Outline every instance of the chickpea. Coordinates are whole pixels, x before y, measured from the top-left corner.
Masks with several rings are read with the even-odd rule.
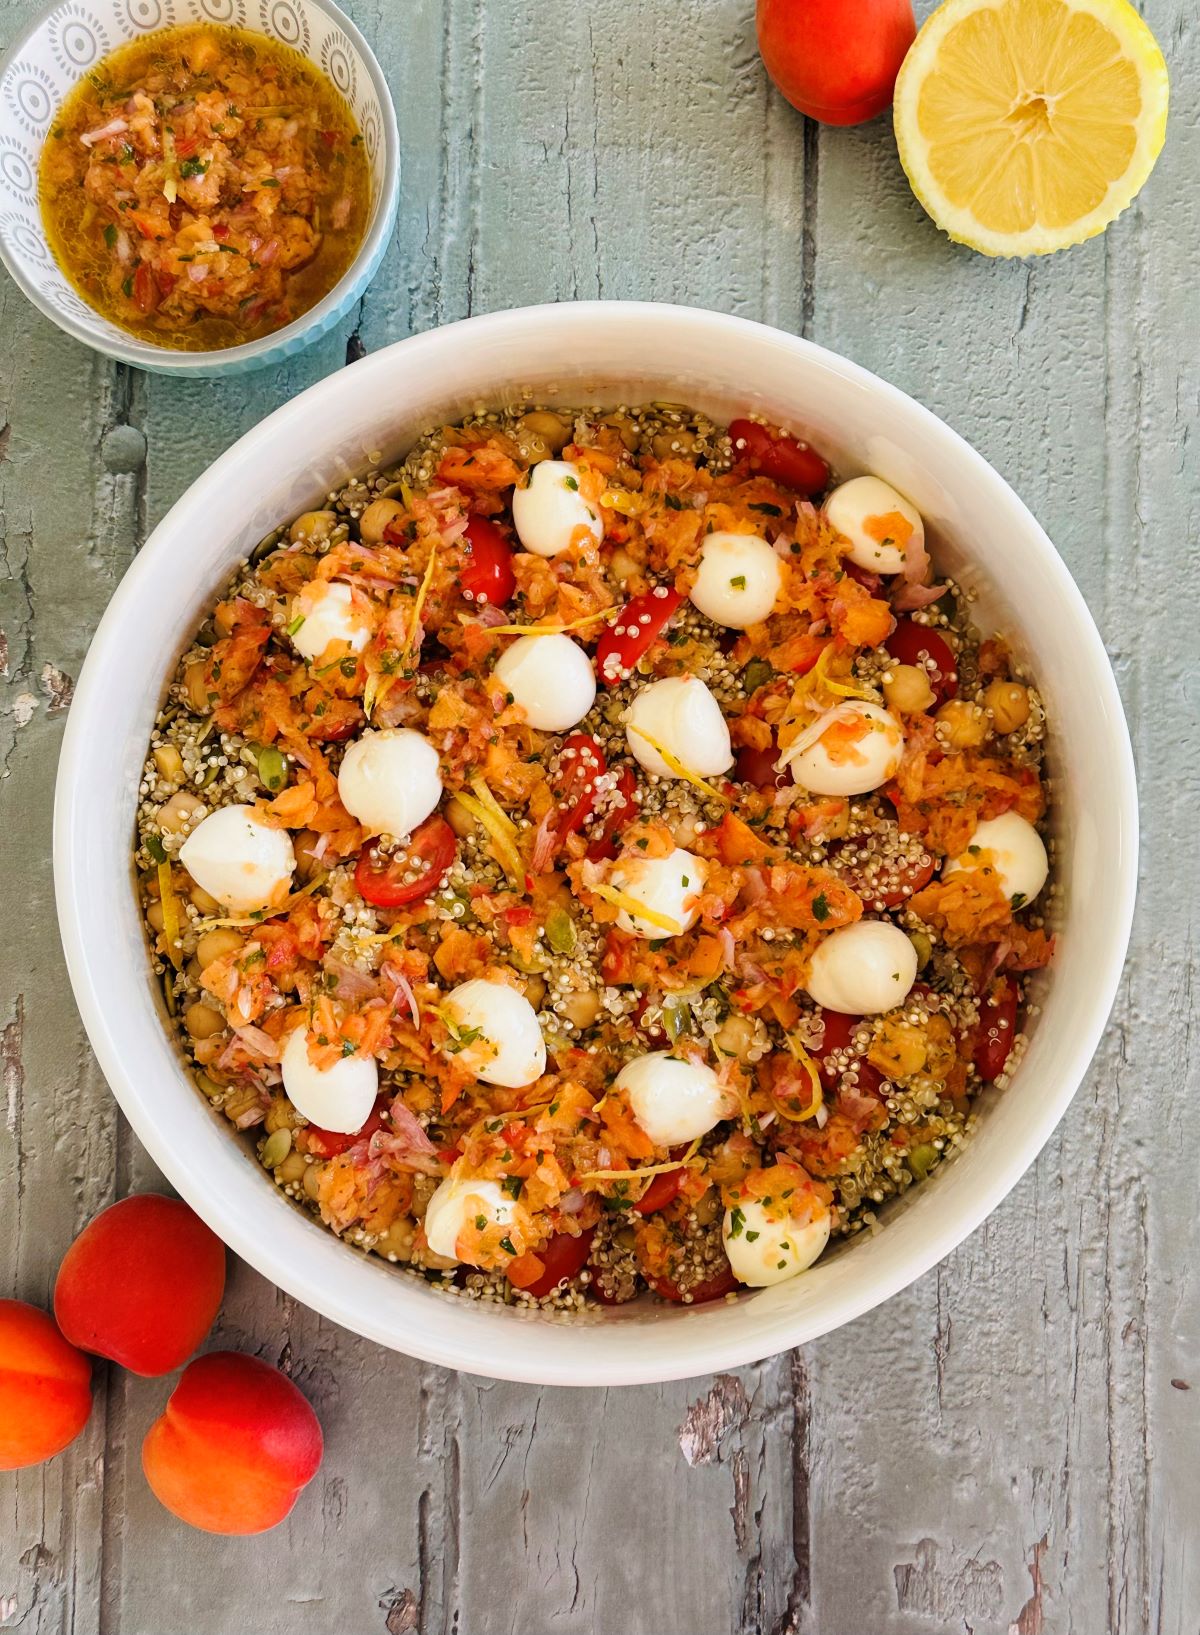
[[[517,451],[521,459],[531,467],[551,458],[551,451],[547,443],[536,435],[518,427],[515,441]]]
[[[822,803],[827,810],[823,811],[816,826],[810,832],[812,838],[827,841],[844,838],[848,835],[850,826],[850,804],[847,799],[836,800],[827,800]]]
[[[534,411],[524,415],[519,423],[523,429],[544,443],[550,452],[555,455],[559,454],[572,437],[572,425],[563,417],[550,411]]]
[[[867,1052],[867,1060],[888,1078],[895,1080],[905,1079],[920,1071],[925,1065],[927,1053],[925,1034],[912,1024],[896,1019],[889,1019],[881,1024]]]
[[[546,983],[542,975],[533,974],[523,977],[523,992],[530,1005],[536,1010],[542,1005],[546,994]]]
[[[181,833],[197,824],[207,812],[206,804],[188,791],[178,791],[159,810],[158,819],[160,830],[174,834]]]
[[[313,830],[302,830],[293,836],[293,846],[297,872],[302,881],[309,881],[322,867],[321,861],[314,855],[314,848],[319,844],[321,837]]]
[[[426,1267],[437,1270],[446,1270],[454,1268],[460,1264],[456,1259],[442,1256],[436,1253],[426,1245],[421,1257],[421,1264]]]
[[[407,1262],[411,1259],[414,1245],[415,1227],[411,1217],[404,1216],[390,1224],[388,1228],[378,1237],[374,1245],[375,1252],[386,1257],[394,1255],[397,1261]]]
[[[206,660],[196,660],[187,666],[184,675],[184,691],[190,708],[197,714],[207,714],[211,712],[212,704],[209,695],[206,673]]]
[[[202,1040],[210,1038],[225,1029],[224,1017],[210,1005],[202,1001],[197,1001],[188,1007],[184,1014],[184,1025],[193,1039]]]
[[[181,756],[175,745],[159,745],[152,751],[155,765],[160,775],[169,782],[178,783],[185,778],[185,767]]]
[[[618,584],[623,585],[633,578],[641,574],[644,568],[622,547],[617,546],[613,551],[609,564],[610,575]]]
[[[737,1013],[731,1013],[714,1036],[714,1043],[722,1055],[734,1057],[742,1062],[748,1061],[757,1041],[757,1030],[753,1018]]]
[[[984,693],[984,707],[991,712],[993,724],[997,733],[1008,734],[1018,730],[1029,718],[1030,706],[1028,689],[1018,682],[996,680],[990,683]]]
[[[652,440],[652,447],[657,460],[664,461],[674,458],[684,458],[696,452],[699,446],[699,439],[694,433],[682,428],[674,428],[656,434]]]
[[[580,1028],[586,1028],[594,1024],[600,1012],[601,1002],[599,994],[594,990],[582,990],[567,995],[561,1006],[562,1014],[574,1025]]]
[[[293,1149],[276,1169],[276,1177],[282,1185],[293,1184],[302,1179],[308,1168],[304,1155]]]
[[[629,416],[621,414],[612,414],[604,417],[603,423],[617,431],[624,445],[629,452],[633,452],[637,448],[639,440],[639,434],[633,422]]]
[[[273,1098],[264,1120],[264,1128],[269,1135],[281,1129],[293,1130],[297,1127],[300,1116],[284,1094],[278,1093]]]
[[[219,636],[226,637],[232,633],[237,613],[236,605],[230,601],[225,601],[218,604],[213,616],[213,625]]]
[[[318,1198],[321,1178],[325,1165],[321,1163],[314,1162],[306,1165],[302,1183],[304,1193],[309,1199],[314,1201]]]
[[[476,832],[477,825],[474,817],[458,799],[454,798],[448,803],[444,815],[449,826],[460,839],[466,839]]]
[[[373,546],[381,541],[388,526],[404,513],[404,506],[396,500],[388,498],[381,498],[373,501],[366,506],[359,519],[359,529],[362,541]]]
[[[929,1018],[925,1030],[927,1052],[925,1064],[926,1071],[935,1078],[943,1079],[954,1066],[957,1054],[954,1032],[949,1021],[944,1015],[937,1014]]]
[[[214,897],[194,882],[190,889],[189,894],[192,903],[202,915],[211,917],[219,914],[223,905]]]
[[[698,834],[697,825],[700,820],[696,814],[681,816],[671,827],[676,845],[686,850],[694,845]]]
[[[935,697],[926,672],[918,666],[901,664],[892,666],[883,678],[883,690],[889,708],[901,714],[910,715],[923,712],[933,704]]]
[[[936,719],[940,736],[951,750],[962,750],[979,747],[984,741],[989,729],[988,717],[980,706],[966,700],[956,699],[945,703],[937,712]]]
[[[202,971],[219,959],[232,955],[241,948],[243,939],[240,933],[231,928],[217,928],[204,933],[197,942],[196,957]]]
[[[165,927],[164,911],[160,901],[155,901],[150,904],[146,911],[146,920],[155,932],[162,932]]]
[[[338,521],[337,514],[329,510],[305,512],[293,522],[289,530],[289,539],[293,544],[304,541],[323,542],[328,539]]]

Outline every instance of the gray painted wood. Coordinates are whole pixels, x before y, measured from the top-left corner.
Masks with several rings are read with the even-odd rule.
[[[35,315],[0,277],[0,784],[0,1066],[7,1122],[0,1134],[3,1290],[45,1302],[61,1251],[97,1207],[158,1178],[117,1116],[74,1016],[53,922],[48,834],[54,765],[71,683],[103,606],[146,531],[204,465],[267,411],[363,350],[467,313],[549,298],[649,296],[721,307],[802,331],[874,368],[945,415],[1012,480],[1056,538],[1110,642],[1144,781],[1145,874],[1133,953],[1109,1033],[1089,1079],[1041,1161],[987,1226],[912,1290],[805,1351],[711,1380],[620,1393],[539,1391],[426,1369],[338,1330],[237,1267],[216,1339],[280,1362],[313,1398],[327,1431],[327,1463],[285,1526],[254,1542],[217,1541],[184,1529],[159,1509],[140,1478],[139,1443],[170,1385],[101,1375],[93,1420],[75,1447],[42,1470],[0,1477],[0,1627],[45,1635],[436,1634],[776,1635],[1092,1635],[1200,1629],[1200,1252],[1189,1088],[1195,1092],[1196,621],[1188,592],[1200,509],[1194,278],[1200,138],[1186,88],[1200,73],[1200,32],[1185,0],[1146,0],[1171,62],[1177,102],[1167,149],[1144,198],[1104,239],[1034,266],[990,264],[942,241],[908,195],[886,124],[818,135],[769,92],[756,59],[748,0],[608,0],[550,9],[494,0],[361,0],[350,8],[378,47],[395,91],[406,162],[399,231],[370,293],[341,329],[279,374],[223,386],[144,378],[92,358]],[[34,13],[32,0],[0,0],[0,44]]]

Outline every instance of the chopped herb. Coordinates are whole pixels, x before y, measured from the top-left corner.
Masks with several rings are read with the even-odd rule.
[[[204,175],[208,168],[208,162],[198,159],[190,158],[182,161],[179,166],[179,174],[181,178],[191,178]]]
[[[133,279],[130,275],[122,283],[122,292],[126,298],[132,297],[133,283]]]
[[[683,510],[683,502],[676,496],[668,494],[664,496],[664,502],[668,508],[678,511]]]
[[[822,892],[815,897],[812,902],[812,910],[814,918],[819,922],[824,922],[829,916],[830,911],[826,895]]]
[[[507,1177],[501,1183],[502,1190],[515,1200],[519,1198],[523,1189],[524,1181],[519,1177]]]
[[[146,841],[147,850],[156,864],[167,863],[167,854],[159,837],[151,834]]]
[[[573,491],[578,491],[579,487],[578,480],[569,475],[563,479],[565,487]]]
[[[486,1228],[487,1222],[486,1216],[480,1214],[475,1217],[474,1224],[477,1231],[482,1231]]]
[[[735,1206],[732,1210],[730,1216],[730,1222],[729,1237],[734,1238],[741,1236],[745,1226],[745,1216],[741,1208]]]
[[[1027,898],[1027,894],[1019,892],[1014,894],[1011,900],[1011,907],[1015,912],[1025,905]]]
[[[357,1047],[353,1041],[346,1039],[343,1040],[341,1054],[343,1058],[353,1056],[356,1052]]]
[[[759,1230],[747,1230],[745,1234],[746,1241],[750,1243],[756,1242],[761,1234]]]
[[[516,1252],[515,1248],[510,1238],[506,1236],[500,1240],[500,1246],[504,1251],[510,1255],[515,1256]]]
[[[305,622],[305,615],[299,615],[286,626],[286,633],[290,636],[295,636],[299,631]]]
[[[117,239],[117,229],[113,224],[109,224],[104,227],[103,233],[104,241],[107,247],[111,249],[115,246]]]
[[[750,503],[749,509],[768,515],[778,517],[783,515],[782,508],[770,503]]]
[[[261,181],[261,186],[277,188],[280,186],[278,179],[274,178],[266,178]]]
[[[745,574],[731,577],[730,582],[731,587],[739,589],[745,589],[747,582]]]

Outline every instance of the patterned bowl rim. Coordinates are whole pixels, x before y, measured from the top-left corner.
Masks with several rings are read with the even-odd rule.
[[[383,124],[383,178],[371,225],[349,267],[322,299],[288,325],[257,340],[229,348],[182,353],[129,337],[127,341],[97,334],[84,322],[52,305],[0,236],[0,259],[24,296],[51,322],[90,349],[150,372],[203,376],[225,371],[236,372],[269,360],[274,353],[289,354],[323,334],[356,298],[358,281],[369,282],[383,256],[393,230],[399,198],[400,165],[398,129],[393,99],[384,73],[369,43],[352,19],[331,0],[300,0],[300,4],[320,12],[341,30],[360,55],[378,98]],[[22,52],[63,7],[64,0],[55,0],[17,38],[0,60],[0,85],[17,62]],[[81,295],[80,301],[95,311]]]

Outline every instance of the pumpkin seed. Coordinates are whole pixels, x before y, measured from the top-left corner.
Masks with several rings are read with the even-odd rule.
[[[939,1158],[938,1150],[930,1143],[922,1143],[911,1148],[907,1154],[907,1162],[917,1181],[924,1180],[930,1170]]]
[[[751,694],[770,682],[774,674],[773,667],[763,658],[753,658],[745,666],[742,673],[742,682],[747,695]]]
[[[263,746],[256,751],[256,765],[260,780],[270,792],[277,793],[287,786],[289,775],[287,764],[281,752],[273,746]]]
[[[266,1169],[275,1169],[288,1157],[292,1146],[292,1132],[288,1129],[276,1129],[265,1141],[260,1152],[260,1161]]]
[[[198,1071],[195,1076],[197,1085],[204,1094],[211,1099],[220,1099],[224,1094],[224,1087],[218,1084],[205,1073]]]
[[[574,951],[577,941],[577,933],[573,919],[563,908],[556,906],[550,909],[546,921],[546,936],[551,949],[557,954],[568,955]]]
[[[918,963],[918,970],[924,969],[932,954],[932,942],[928,935],[921,931],[911,931],[907,933],[917,955]]]

